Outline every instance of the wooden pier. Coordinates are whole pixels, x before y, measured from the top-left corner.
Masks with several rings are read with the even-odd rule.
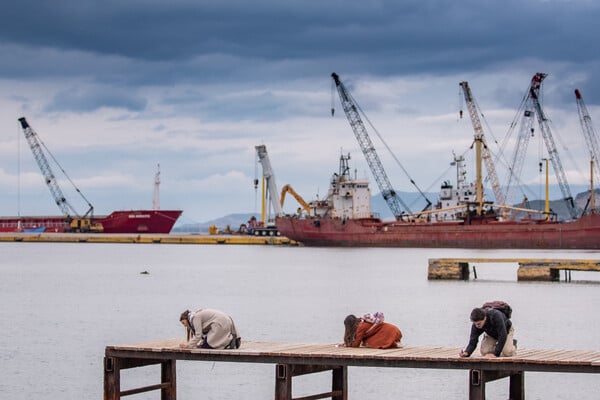
[[[433,280],[440,279],[469,280],[471,272],[471,265],[474,270],[474,264],[497,263],[507,263],[518,264],[517,276],[517,280],[522,281],[560,281],[560,270],[565,271],[565,280],[570,280],[570,271],[600,271],[600,260],[570,259],[544,259],[522,258],[437,258],[435,259],[429,259],[428,274],[428,279]]]
[[[162,400],[175,400],[177,396],[176,375],[176,360],[275,364],[274,400],[313,400],[327,398],[338,400],[348,400],[348,367],[424,368],[429,369],[460,369],[468,371],[469,383],[469,400],[485,400],[486,383],[503,378],[509,377],[509,398],[513,400],[525,399],[524,380],[526,371],[582,373],[600,373],[600,351],[570,350],[539,350],[519,349],[516,357],[490,359],[479,357],[462,358],[458,356],[460,348],[428,347],[406,347],[386,350],[338,347],[333,344],[302,344],[259,342],[243,342],[241,348],[234,350],[179,349],[180,339],[169,339],[154,342],[124,346],[107,346],[105,350],[104,367],[104,400],[116,400],[129,395],[160,389]],[[293,377],[331,370],[331,391],[298,398],[292,396]],[[126,390],[121,390],[121,371],[126,369],[161,364],[160,383],[144,387]]]

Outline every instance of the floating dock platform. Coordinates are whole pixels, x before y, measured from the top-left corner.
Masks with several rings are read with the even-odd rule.
[[[600,271],[600,260],[570,259],[544,259],[522,258],[438,258],[434,259],[429,259],[428,274],[428,279],[433,280],[439,279],[460,280],[470,280],[471,268],[473,265],[473,272],[476,279],[476,273],[474,264],[497,263],[505,263],[518,264],[517,277],[517,281],[560,281],[560,270],[565,271],[565,280],[570,280],[570,271],[574,270],[581,271]]]
[[[523,400],[525,396],[524,384],[525,372],[600,373],[600,351],[574,350],[539,350],[519,349],[516,356],[491,359],[480,357],[459,358],[460,348],[430,347],[404,347],[393,349],[349,348],[339,347],[334,344],[304,344],[243,341],[239,350],[180,349],[179,344],[185,342],[180,339],[167,339],[149,343],[121,346],[107,346],[105,350],[104,367],[104,400],[117,400],[126,396],[160,389],[162,400],[177,400],[176,375],[176,360],[275,364],[275,400],[308,400],[328,398],[339,400],[348,400],[348,367],[424,368],[429,369],[461,369],[469,372],[469,400],[485,400],[485,383],[509,377],[509,398],[513,400]],[[331,370],[331,390],[321,393],[299,398],[292,397],[292,383],[293,377]],[[125,390],[121,389],[121,370],[161,364],[161,382],[154,385]]]
[[[129,243],[152,244],[228,244],[251,245],[286,245],[295,246],[299,243],[282,236],[223,235],[191,234],[121,234],[81,233],[0,233],[0,242],[46,242],[69,243]]]

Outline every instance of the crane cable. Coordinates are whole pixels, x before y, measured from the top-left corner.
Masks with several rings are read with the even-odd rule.
[[[58,161],[53,154],[42,140],[36,132],[35,134],[39,142],[56,165],[67,179],[72,186],[75,190],[87,204],[89,207],[89,209],[84,216],[86,216],[91,213],[93,216],[93,206],[73,181]],[[68,205],[74,210],[72,206]]]
[[[353,97],[351,93],[347,91],[347,95],[354,104],[359,112],[360,112],[371,128],[376,134],[382,143],[410,181],[427,203],[427,207],[432,204],[432,203],[423,192],[412,178],[408,172],[404,167],[400,161],[396,156],[380,134],[371,122],[368,117]],[[335,111],[334,107],[333,98],[335,88],[335,84],[332,80],[332,102],[331,113],[333,117]]]

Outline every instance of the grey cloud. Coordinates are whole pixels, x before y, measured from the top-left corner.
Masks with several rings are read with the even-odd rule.
[[[46,110],[52,112],[68,110],[78,112],[90,112],[104,107],[111,108],[125,109],[131,111],[141,111],[145,109],[147,102],[143,97],[113,89],[97,88],[85,88],[83,89],[77,89],[65,90],[57,94],[47,106]]]

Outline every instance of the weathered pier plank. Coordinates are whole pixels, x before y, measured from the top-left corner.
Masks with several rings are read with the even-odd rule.
[[[600,373],[600,351],[520,349],[516,357],[490,359],[479,357],[462,358],[458,356],[460,349],[451,347],[431,347],[417,346],[383,350],[379,349],[339,347],[333,344],[281,343],[244,341],[239,349],[232,350],[180,349],[181,339],[167,339],[145,343],[120,346],[107,346],[105,350],[104,375],[104,400],[115,400],[128,395],[153,390],[161,390],[161,400],[176,400],[176,385],[175,366],[176,360],[275,364],[275,400],[301,400],[328,398],[339,400],[347,400],[348,367],[424,368],[431,369],[460,369],[469,371],[469,398],[473,400],[485,400],[485,383],[509,377],[509,397],[516,400],[524,398],[524,371],[549,372]],[[331,391],[294,399],[291,394],[293,377],[322,371],[332,371]],[[156,364],[161,364],[161,383],[125,391],[121,390],[121,370]]]

